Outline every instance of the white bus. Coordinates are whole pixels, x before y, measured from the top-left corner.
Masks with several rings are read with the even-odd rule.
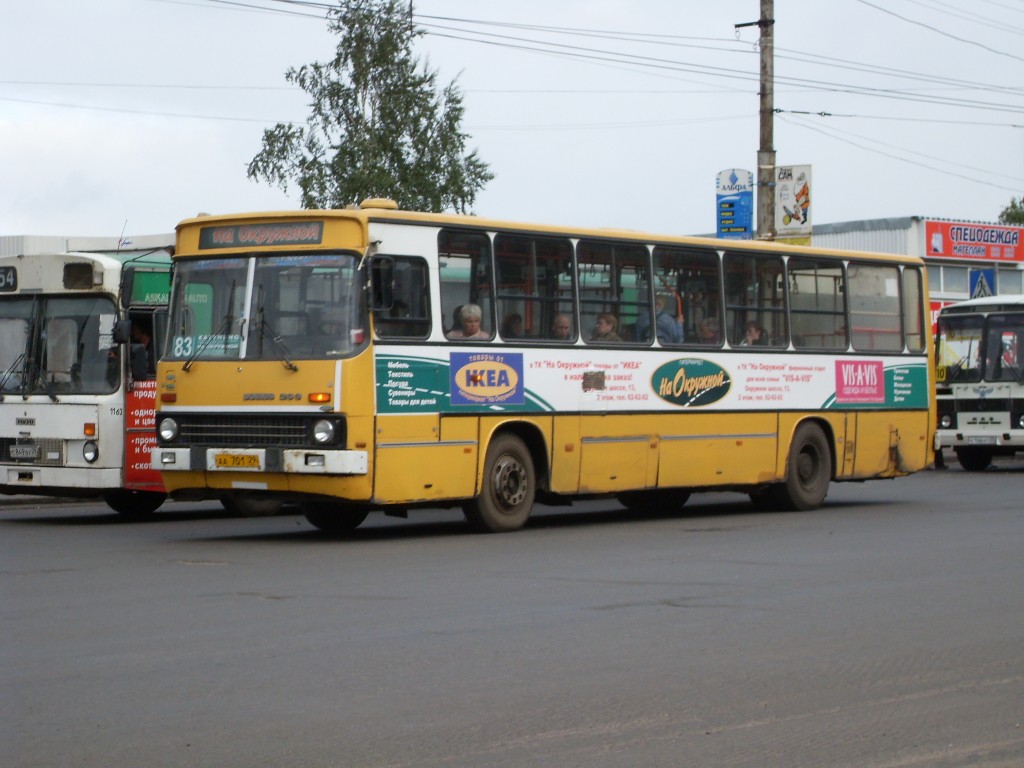
[[[65,253],[0,257],[0,493],[69,497],[102,497],[111,508],[124,515],[146,515],[160,506],[166,496],[159,474],[151,469],[150,453],[154,442],[155,352],[165,329],[170,270],[170,252],[159,250],[145,254]]]
[[[962,468],[972,471],[985,470],[996,455],[1011,455],[1024,448],[1024,383],[1022,379],[1022,342],[1024,338],[1024,296],[993,296],[960,302],[942,308],[938,318],[936,345],[937,416],[936,451],[952,447]]]

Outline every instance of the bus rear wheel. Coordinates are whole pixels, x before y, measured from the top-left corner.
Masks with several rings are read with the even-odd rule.
[[[772,489],[779,503],[780,508],[790,510],[809,510],[818,507],[826,497],[832,473],[831,453],[828,441],[822,430],[817,424],[805,423],[799,426],[794,435],[788,458],[786,480],[780,485]]]
[[[982,471],[989,467],[992,461],[993,455],[992,451],[981,448],[953,448],[959,463],[964,470],[973,472]]]
[[[506,532],[516,530],[523,526],[531,513],[536,491],[536,474],[531,456],[523,441],[513,435],[500,435],[491,442],[486,455],[482,485],[479,495],[465,504],[463,510],[466,518],[475,529],[486,532]]]
[[[371,510],[367,507],[348,505],[339,505],[323,502],[308,502],[301,505],[302,511],[307,521],[316,528],[327,533],[338,535],[350,533],[365,521]]]
[[[125,489],[114,489],[103,492],[102,497],[105,503],[116,512],[127,518],[140,518],[147,517],[158,509],[166,499],[166,495],[158,492],[137,491]]]

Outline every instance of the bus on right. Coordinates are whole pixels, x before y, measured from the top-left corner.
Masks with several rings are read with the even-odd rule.
[[[995,456],[1010,455],[1024,448],[1024,383],[1022,379],[1022,340],[1024,336],[1024,296],[990,296],[961,302],[943,307],[938,317],[936,341],[937,425],[935,440],[937,451],[952,448],[961,466],[967,471],[981,471],[988,467]]]

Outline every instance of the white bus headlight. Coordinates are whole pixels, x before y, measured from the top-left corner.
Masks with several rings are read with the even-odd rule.
[[[1024,429],[1024,414],[1021,414],[1018,418],[1018,427]]]
[[[334,441],[336,434],[336,427],[332,421],[321,419],[314,423],[312,433],[314,442],[321,445],[327,445]]]
[[[91,464],[97,461],[99,452],[97,443],[93,441],[86,441],[83,446],[83,457],[85,461]]]
[[[172,442],[177,438],[179,431],[177,423],[171,418],[165,418],[160,421],[158,431],[160,439],[164,442]]]
[[[953,417],[948,414],[943,414],[940,419],[940,428],[947,429],[952,428],[953,424]]]

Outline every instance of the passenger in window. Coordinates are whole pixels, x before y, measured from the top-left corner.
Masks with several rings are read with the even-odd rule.
[[[448,335],[448,339],[488,339],[490,336],[481,329],[482,315],[482,310],[477,304],[465,304],[460,309],[458,315],[459,317],[460,327],[452,330]]]
[[[752,320],[745,323],[745,334],[743,338],[737,346],[762,346],[767,344],[767,338],[764,329],[758,322]]]
[[[505,317],[502,323],[500,333],[503,338],[510,339],[522,338],[524,335],[524,323],[522,315],[518,313],[512,313]]]
[[[591,342],[621,342],[622,340],[617,332],[618,326],[617,318],[612,313],[601,313],[597,317],[593,336],[591,338]]]
[[[717,345],[721,343],[720,328],[717,318],[711,317],[703,319],[698,326],[699,344]]]
[[[551,335],[552,339],[560,341],[572,341],[572,323],[568,315],[564,314],[557,314],[552,322]]]
[[[664,344],[678,344],[684,342],[684,333],[680,317],[674,316],[666,309],[667,300],[666,296],[659,294],[655,301],[655,323],[658,342]],[[638,317],[636,327],[638,338],[645,341],[649,338],[650,326],[650,316],[645,312]]]

